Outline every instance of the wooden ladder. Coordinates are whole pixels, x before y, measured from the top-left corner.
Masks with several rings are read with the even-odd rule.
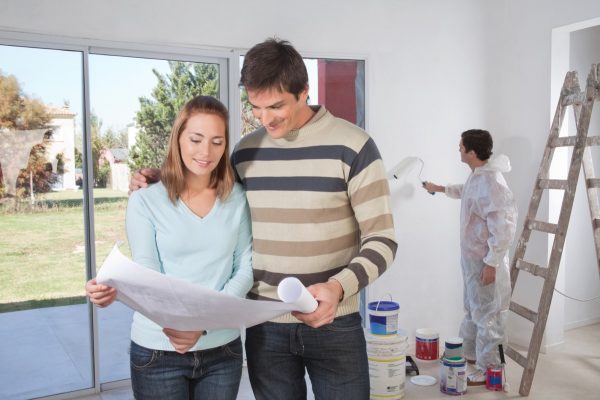
[[[543,286],[537,312],[511,301],[509,310],[534,323],[526,357],[509,345],[505,353],[524,368],[518,393],[527,397],[531,388],[555,286],[581,167],[583,167],[593,229],[597,260],[600,272],[600,208],[597,191],[600,186],[600,179],[595,179],[590,146],[600,146],[600,136],[588,137],[588,130],[594,102],[600,100],[600,64],[594,64],[589,75],[585,91],[581,92],[576,71],[567,72],[563,85],[537,177],[522,232],[518,241],[511,264],[511,286],[513,293],[520,270],[524,271],[545,280]],[[524,258],[532,230],[555,235],[547,267],[528,262]],[[564,191],[559,217],[557,224],[535,220],[543,192],[550,189]],[[549,172],[555,148],[573,146],[567,179],[549,179]],[[575,118],[577,131],[576,136],[559,136],[567,107],[572,106]]]

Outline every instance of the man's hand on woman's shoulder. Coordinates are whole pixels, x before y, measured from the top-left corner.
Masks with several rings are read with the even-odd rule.
[[[143,168],[134,172],[129,185],[129,194],[141,188],[146,188],[149,184],[157,182],[160,178],[160,170],[155,168]]]

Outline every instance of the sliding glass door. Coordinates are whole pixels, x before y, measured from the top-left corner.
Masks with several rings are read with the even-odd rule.
[[[125,255],[130,256],[125,230],[125,215],[130,171],[143,167],[160,167],[164,158],[170,129],[178,111],[191,97],[202,94],[220,98],[220,69],[218,63],[181,61],[172,59],[147,58],[116,55],[89,54],[89,68],[93,173],[95,258],[98,268],[115,244],[122,243],[120,249]],[[104,383],[129,378],[129,331],[133,312],[119,302],[110,307],[98,310],[100,382]]]
[[[83,148],[83,52],[67,51],[0,45],[0,52],[0,353],[0,398],[6,399],[38,397],[93,387],[93,372],[91,358],[90,319],[83,294],[86,275],[85,215],[83,206],[85,193],[81,188],[80,169],[77,150]]]
[[[129,379],[128,347],[131,311],[119,303],[105,309],[91,308],[84,295],[84,284],[95,272],[116,242],[122,241],[121,251],[129,256],[124,226],[128,183],[131,170],[142,166],[159,166],[162,159],[171,124],[179,107],[195,94],[215,95],[228,105],[228,58],[190,54],[147,52],[100,47],[48,45],[3,39],[0,33],[0,361],[0,399],[26,399],[78,392],[82,394],[98,391],[105,383]]]

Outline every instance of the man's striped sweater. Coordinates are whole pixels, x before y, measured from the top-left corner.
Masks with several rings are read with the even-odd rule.
[[[333,278],[341,283],[345,295],[338,307],[337,317],[358,311],[360,289],[377,279],[392,263],[397,247],[390,204],[389,188],[380,154],[374,142],[363,130],[348,122],[335,117],[321,106],[311,120],[299,130],[291,131],[285,138],[271,139],[264,127],[244,137],[237,146],[232,156],[233,165],[246,191],[252,219],[254,285],[247,297],[255,299],[277,300],[277,286],[282,279],[289,276],[297,277],[307,286]],[[299,322],[290,313],[273,322]]]

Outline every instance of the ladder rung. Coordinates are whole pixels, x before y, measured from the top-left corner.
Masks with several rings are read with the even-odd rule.
[[[530,230],[534,230],[548,233],[552,234],[556,234],[557,228],[557,224],[554,224],[546,222],[534,220],[530,220],[527,224],[527,225]]]
[[[576,105],[581,105],[581,102],[582,104],[584,98],[584,94],[580,92],[576,93],[575,93],[565,96],[563,99],[562,104],[563,106]]]
[[[553,147],[557,147],[574,146],[576,137],[574,136],[562,136],[564,137],[560,137],[554,138],[551,142],[551,146]]]
[[[515,350],[510,346],[506,346],[506,355],[508,356],[516,362],[522,367],[525,368],[527,364],[527,358]]]
[[[528,272],[535,276],[538,276],[543,278],[546,279],[548,271],[548,269],[532,263],[530,263],[521,259],[519,259],[516,264],[516,268],[520,269],[518,270],[523,270]]]
[[[539,179],[538,182],[538,187],[541,189],[553,189],[566,190],[568,186],[568,181],[566,180],[550,179]]]
[[[587,189],[588,188],[600,188],[600,179],[598,178],[590,178],[586,180]]]
[[[510,303],[509,309],[517,314],[530,321],[534,323],[536,323],[538,318],[538,314],[535,312],[527,308],[512,301]]]
[[[574,146],[576,142],[576,136],[564,136],[555,138],[551,141],[550,147],[559,147]],[[600,136],[588,136],[586,139],[586,146],[600,146]]]
[[[600,136],[595,135],[593,136],[588,136],[586,140],[586,145],[589,146],[600,146]]]

